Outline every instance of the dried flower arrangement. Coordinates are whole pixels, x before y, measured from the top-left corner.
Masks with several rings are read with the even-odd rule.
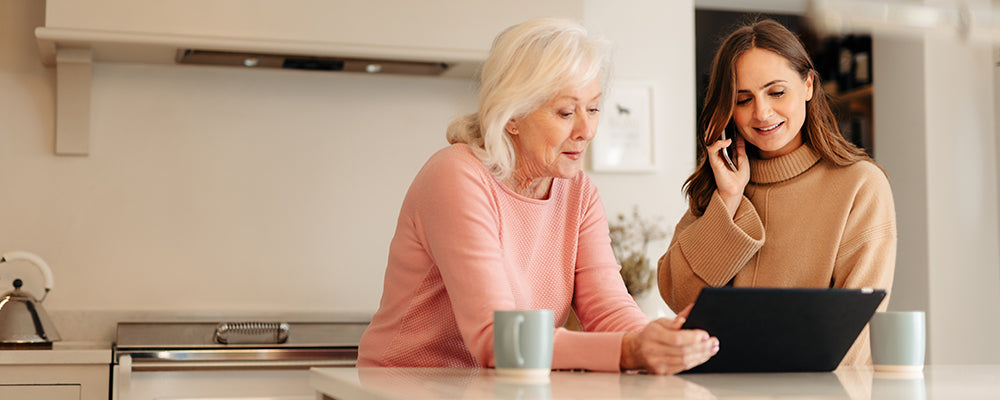
[[[609,221],[609,229],[612,248],[615,257],[621,267],[621,274],[629,294],[635,297],[655,286],[656,278],[655,270],[649,268],[649,261],[647,257],[647,247],[650,242],[665,239],[667,235],[665,230],[655,221],[646,220],[641,217],[638,210],[638,206],[635,206],[630,218],[620,212],[615,220]]]

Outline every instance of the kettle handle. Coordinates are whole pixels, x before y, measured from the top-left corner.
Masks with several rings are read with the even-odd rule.
[[[7,261],[18,260],[25,260],[30,262],[36,266],[42,273],[45,284],[44,286],[46,294],[53,288],[54,282],[53,275],[49,266],[43,259],[36,254],[24,251],[11,251],[3,254],[0,258],[0,263]]]

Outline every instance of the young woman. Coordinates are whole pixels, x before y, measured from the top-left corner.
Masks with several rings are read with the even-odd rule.
[[[778,22],[766,20],[738,28],[725,40],[716,54],[699,128],[704,134],[701,145],[705,152],[696,170],[685,183],[690,209],[677,224],[670,247],[658,262],[658,281],[661,295],[670,307],[679,311],[693,302],[702,288],[708,286],[842,288],[866,288],[891,289],[896,251],[896,226],[892,196],[886,174],[865,152],[846,141],[840,133],[813,64],[799,39]],[[866,329],[846,356],[841,365],[871,363]],[[721,151],[731,144],[735,146],[735,170],[729,167]]]

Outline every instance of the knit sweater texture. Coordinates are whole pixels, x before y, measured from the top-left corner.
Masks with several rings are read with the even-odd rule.
[[[701,289],[707,286],[829,288],[862,288],[891,289],[895,264],[897,235],[893,199],[887,178],[875,164],[864,160],[843,168],[823,159],[807,145],[803,145],[791,153],[769,160],[750,158],[751,178],[734,218],[730,218],[723,201],[716,191],[702,216],[696,216],[689,210],[676,226],[670,246],[658,262],[658,282],[661,295],[669,306],[677,311],[694,302]],[[868,330],[866,326],[840,365],[871,364]],[[888,295],[878,309],[886,310]]]
[[[416,176],[405,196],[390,247],[380,305],[360,342],[358,366],[479,368],[493,366],[493,310],[552,309],[555,314],[553,368],[619,371],[623,333],[640,330],[649,322],[626,290],[612,252],[605,213],[595,186],[583,172],[571,179],[554,179],[548,200],[536,200],[516,194],[495,179],[466,144],[454,144],[434,154]],[[561,327],[573,307],[585,332],[569,331]]]

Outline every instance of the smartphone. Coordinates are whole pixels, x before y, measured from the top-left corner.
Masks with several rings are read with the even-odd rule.
[[[723,132],[720,140],[724,140],[731,136],[733,139],[730,145],[724,148],[719,151],[720,155],[725,162],[727,167],[734,172],[738,169],[736,164],[737,158],[736,144],[735,135],[730,132],[732,125],[728,125]]]

